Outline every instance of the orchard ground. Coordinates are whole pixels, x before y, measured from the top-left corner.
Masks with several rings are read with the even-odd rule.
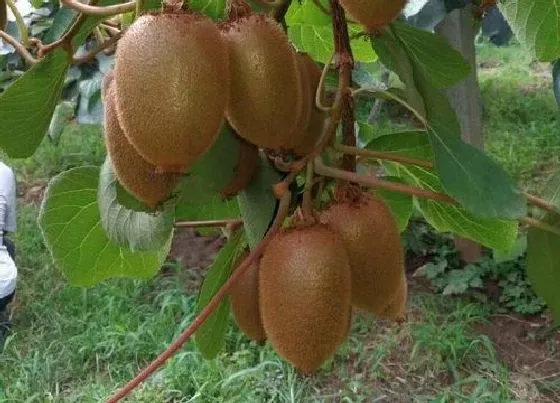
[[[303,378],[278,358],[269,346],[256,347],[231,323],[224,352],[214,361],[203,361],[190,342],[136,392],[130,401],[141,402],[183,401],[188,402],[304,402],[314,401],[421,402],[560,402],[560,332],[550,327],[548,315],[524,316],[502,310],[490,288],[456,297],[438,295],[417,269],[430,260],[428,256],[410,256],[408,268],[411,287],[408,324],[397,326],[356,315],[350,337],[335,356],[314,378]],[[87,290],[70,286],[52,264],[36,223],[39,206],[48,177],[74,166],[103,163],[104,148],[99,127],[68,125],[58,148],[45,141],[33,158],[11,162],[17,171],[19,192],[18,266],[21,278],[13,314],[14,327],[0,356],[0,402],[95,402],[103,400],[159,354],[192,319],[198,289],[205,271],[223,242],[218,236],[203,237],[191,232],[178,233],[171,261],[153,281],[112,280]],[[534,63],[518,46],[502,48],[478,44],[480,78],[485,107],[485,141],[487,150],[530,191],[537,193],[550,173],[560,167],[560,117],[552,94],[549,65]]]

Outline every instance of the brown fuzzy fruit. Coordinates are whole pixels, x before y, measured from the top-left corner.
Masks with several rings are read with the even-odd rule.
[[[372,195],[364,194],[359,202],[352,202],[336,203],[330,206],[328,210],[322,212],[320,218],[321,222],[327,223],[338,232],[343,240],[349,256],[352,273],[352,302],[354,306],[364,309],[375,315],[380,314],[387,307],[400,284],[404,269],[404,253],[397,224],[387,204],[381,199]]]
[[[231,288],[229,295],[232,311],[236,322],[240,329],[251,339],[260,344],[264,342],[267,338],[262,324],[260,312],[258,286],[258,264],[253,264]]]
[[[298,143],[295,130],[300,118],[302,103],[301,79],[294,51],[281,26],[268,16],[254,14],[231,23],[225,28],[223,35],[228,44],[231,76],[231,93],[226,112],[227,119],[240,136],[259,147],[281,151],[289,151]]]
[[[152,208],[156,208],[160,203],[168,199],[179,179],[179,175],[171,174],[155,174],[155,167],[140,157],[128,140],[119,124],[115,108],[115,98],[114,83],[108,75],[103,91],[104,101],[104,110],[105,140],[109,157],[113,165],[115,173],[119,182],[124,188],[138,199]]]
[[[144,159],[157,167],[159,172],[184,172],[206,151],[211,147],[217,138],[223,122],[223,116],[229,93],[229,76],[227,48],[216,25],[207,17],[183,13],[164,13],[155,15],[143,15],[132,24],[119,42],[116,53],[115,74],[117,109],[122,127],[129,140]]]
[[[408,298],[408,285],[406,277],[403,272],[400,283],[394,295],[391,300],[390,304],[381,312],[377,314],[377,319],[384,319],[393,320],[398,322],[402,322],[406,319],[406,315]]]
[[[383,28],[395,20],[406,6],[407,0],[340,0],[340,3],[346,12],[357,22],[364,26],[367,32],[374,32]]]
[[[300,64],[300,68],[306,72],[308,86],[307,90],[309,94],[309,119],[308,124],[300,137],[299,142],[294,151],[295,154],[301,156],[308,154],[313,150],[323,131],[324,124],[327,117],[327,113],[317,108],[315,102],[315,96],[320,80],[322,71],[312,58],[303,53],[298,53],[298,60]],[[324,94],[321,100],[323,105],[328,106]]]
[[[325,224],[312,225],[282,229],[271,241],[265,250],[260,263],[259,284],[259,294],[262,320],[266,334],[274,349],[278,354],[306,373],[310,373],[319,368],[324,361],[331,357],[343,341],[349,329],[350,313],[351,284],[349,262],[343,243],[339,236]]]

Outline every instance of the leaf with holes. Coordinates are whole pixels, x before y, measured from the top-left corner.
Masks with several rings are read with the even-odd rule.
[[[151,278],[158,272],[166,258],[171,245],[171,236],[165,245],[157,251],[145,252],[133,252],[115,245],[107,236],[101,225],[101,219],[97,202],[100,169],[96,167],[86,166],[69,170],[58,175],[51,180],[43,200],[38,221],[46,245],[56,265],[74,286],[91,286],[111,277],[125,277],[141,279]]]

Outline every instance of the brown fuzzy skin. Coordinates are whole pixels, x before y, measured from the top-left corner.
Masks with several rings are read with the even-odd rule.
[[[162,202],[168,199],[179,180],[179,176],[174,174],[154,174],[155,167],[140,157],[128,140],[119,124],[115,108],[115,83],[109,75],[105,81],[105,86],[103,90],[104,100],[104,108],[105,141],[109,157],[113,165],[115,173],[120,184],[130,193],[138,199],[154,209]]]
[[[261,160],[258,148],[237,136],[236,137],[240,142],[240,146],[238,162],[235,169],[235,176],[221,191],[222,198],[227,199],[237,194],[249,186],[257,174]]]
[[[265,250],[260,265],[259,290],[262,321],[269,340],[277,353],[304,373],[312,373],[331,357],[349,332],[351,287],[349,260],[340,237],[326,225],[316,224],[311,226],[282,229],[273,239]]]
[[[401,278],[404,274],[404,253],[397,224],[389,208],[383,200],[373,195],[364,194],[360,202],[353,203],[347,202],[333,204],[325,211],[320,214],[320,221],[328,224],[339,233],[349,254],[352,273],[352,302],[354,306],[365,310],[375,315],[380,314],[389,304],[401,282]]]
[[[311,109],[314,102],[314,98],[312,98],[312,87],[310,73],[308,70],[306,59],[307,55],[299,52],[295,54],[297,62],[301,80],[300,80],[302,96],[302,107],[299,120],[294,131],[299,145],[304,137],[309,125],[311,116]]]
[[[163,13],[156,15],[143,15],[132,24],[119,42],[116,53],[115,73],[117,108],[119,119],[127,137],[142,157],[157,167],[159,172],[184,172],[206,151],[214,144],[223,123],[223,115],[229,96],[229,74],[227,48],[217,27],[209,18],[185,13]]]
[[[316,63],[307,54],[299,53],[300,68],[306,71],[308,80],[308,89],[310,96],[309,122],[294,151],[295,155],[302,156],[307,155],[313,150],[323,131],[325,121],[327,117],[327,113],[322,111],[315,106],[315,95],[319,84],[322,71]],[[328,106],[324,94],[321,101],[323,105]]]
[[[353,20],[363,25],[367,32],[375,32],[380,30],[394,21],[400,14],[407,4],[407,0],[340,0],[340,3],[346,12],[351,16]]]
[[[224,28],[223,35],[228,44],[230,61],[231,81],[231,95],[226,111],[226,117],[231,125],[241,137],[262,148],[280,151],[289,151],[298,143],[295,130],[302,112],[302,96],[301,79],[294,51],[288,40],[287,36],[280,25],[268,16],[254,14],[231,23]]]
[[[381,312],[377,314],[377,319],[385,319],[394,321],[398,322],[402,322],[406,320],[407,307],[408,297],[408,285],[406,277],[403,272],[400,283],[389,305]]]
[[[248,270],[231,288],[229,294],[233,315],[238,326],[250,339],[260,344],[264,343],[267,338],[262,324],[260,312],[258,286],[258,265],[254,264]]]

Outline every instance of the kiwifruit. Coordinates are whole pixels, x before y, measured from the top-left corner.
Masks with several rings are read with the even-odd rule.
[[[115,59],[115,75],[117,110],[121,124],[128,139],[142,157],[155,166],[159,172],[185,172],[197,158],[211,147],[217,138],[223,122],[223,116],[229,93],[229,75],[227,47],[216,25],[205,16],[180,12],[142,15],[127,30],[118,43]]]
[[[231,288],[229,294],[230,301],[233,314],[235,320],[240,329],[251,339],[260,344],[266,340],[266,335],[262,324],[259,304],[258,281],[258,264],[253,264]],[[248,253],[243,256],[243,258],[247,256]]]
[[[221,191],[222,198],[228,198],[235,195],[240,191],[246,188],[251,183],[258,171],[261,159],[260,157],[258,148],[254,145],[236,136],[240,143],[239,155],[237,164],[235,168],[235,176]]]
[[[310,122],[311,113],[311,109],[314,103],[314,98],[312,98],[312,88],[310,73],[307,67],[306,60],[309,56],[305,53],[297,52],[295,55],[300,76],[300,81],[302,97],[302,104],[299,118],[294,131],[297,141],[296,146],[300,144],[306,132]]]
[[[7,21],[7,5],[5,0],[0,0],[0,30],[5,31],[6,31],[8,19]]]
[[[386,203],[377,196],[363,193],[359,201],[335,202],[326,210],[320,213],[320,221],[328,224],[339,233],[348,252],[352,274],[352,302],[354,306],[365,310],[375,315],[381,312],[388,306],[400,283],[404,270],[404,253],[400,238],[400,234],[395,219]]]
[[[302,53],[298,53],[298,60],[301,68],[305,73],[308,85],[307,89],[309,96],[309,119],[307,126],[300,136],[298,144],[294,150],[295,154],[301,156],[308,154],[313,150],[323,131],[324,124],[328,114],[316,107],[315,100],[315,96],[320,80],[322,71],[316,63],[308,54]],[[323,105],[330,106],[326,99],[324,93],[321,99]]]
[[[339,236],[325,224],[309,224],[282,229],[278,232],[264,251],[260,264],[259,279],[259,295],[262,321],[268,339],[277,353],[304,373],[310,373],[319,368],[324,361],[331,357],[342,342],[349,331],[351,287],[349,260],[343,243]]]
[[[408,285],[406,275],[402,274],[401,280],[397,289],[388,306],[382,311],[376,314],[378,319],[384,319],[393,320],[398,322],[402,322],[406,319],[406,315],[408,298]]]
[[[155,167],[142,158],[128,141],[119,123],[115,109],[115,83],[110,74],[104,81],[109,84],[104,85],[104,121],[105,141],[108,153],[118,180],[122,186],[139,200],[152,208],[156,208],[160,203],[168,199],[179,179],[178,175],[165,173],[155,174]]]
[[[297,135],[295,131],[302,109],[302,97],[301,78],[294,50],[281,26],[271,18],[265,15],[253,14],[234,21],[223,27],[223,36],[228,44],[231,76],[231,89],[229,102],[225,112],[228,121],[241,137],[262,148],[280,151],[290,151],[297,143]]]
[[[344,9],[355,21],[364,26],[367,32],[374,32],[383,28],[395,20],[406,6],[407,0],[340,0],[340,4]]]

